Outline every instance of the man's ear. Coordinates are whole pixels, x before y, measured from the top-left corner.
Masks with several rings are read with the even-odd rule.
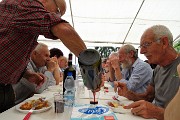
[[[59,7],[61,12],[61,16],[63,16],[65,14],[66,10],[66,4],[65,0],[56,0],[56,2],[58,6]]]
[[[38,54],[37,51],[34,50],[34,52],[33,50],[31,54],[33,55],[37,55]]]
[[[134,57],[134,53],[135,54],[133,50],[132,49],[129,53],[130,57]]]
[[[163,45],[163,48],[167,48],[169,46],[169,42],[168,37],[163,37],[162,36],[161,41]]]

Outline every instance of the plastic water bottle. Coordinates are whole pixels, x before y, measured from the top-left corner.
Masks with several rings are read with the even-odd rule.
[[[75,96],[75,82],[73,76],[67,76],[65,80],[64,87],[65,88],[64,97],[67,101],[66,103],[68,104],[65,104],[69,106],[73,104]]]

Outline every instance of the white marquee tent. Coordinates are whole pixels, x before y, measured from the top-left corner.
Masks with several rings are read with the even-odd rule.
[[[180,33],[180,0],[66,0],[67,5],[67,9],[66,14],[62,17],[66,20],[72,25],[86,43],[105,43],[122,44],[126,43],[139,44],[140,37],[145,29],[150,26],[156,24],[162,24],[168,26],[176,38]],[[39,40],[44,40],[44,37],[39,37]]]
[[[67,5],[67,9],[65,14],[62,18],[68,21],[75,29],[77,31],[88,47],[99,46],[116,46],[120,47],[123,44],[128,43],[133,44],[136,48],[139,44],[141,35],[145,29],[152,25],[161,24],[165,25],[170,28],[172,32],[175,40],[180,34],[180,0],[66,0]],[[38,41],[43,42],[49,45],[49,48],[56,47],[62,49],[66,49],[62,43],[58,40],[54,40],[46,39],[42,36],[39,36]],[[63,50],[63,52],[70,52],[67,50]]]
[[[125,43],[130,43],[136,46],[136,49],[139,44],[141,35],[145,29],[153,25],[158,24],[162,24],[167,26],[172,32],[175,40],[180,33],[180,0],[66,0],[67,6],[67,10],[63,18],[69,22],[75,29],[77,31],[88,47],[95,46],[120,46]],[[38,40],[39,41],[47,43],[51,47],[57,47],[60,45],[62,47],[64,46],[58,41],[54,41],[45,39],[44,37],[40,36]]]

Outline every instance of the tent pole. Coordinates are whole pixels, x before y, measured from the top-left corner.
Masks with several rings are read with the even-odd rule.
[[[127,37],[136,19],[138,14],[139,14],[140,10],[142,7],[145,1],[146,0],[143,0],[139,9],[138,8],[138,12],[137,12],[135,17],[134,18],[132,23],[125,37],[123,42],[121,43],[124,44]]]
[[[71,0],[69,0],[70,8],[71,15],[72,25],[74,29],[74,24],[73,15],[72,11]]]

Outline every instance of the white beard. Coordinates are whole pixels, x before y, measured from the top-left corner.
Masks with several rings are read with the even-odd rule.
[[[121,63],[122,70],[123,69],[130,68],[132,65],[132,61],[130,60],[126,60],[126,62],[125,63]]]

